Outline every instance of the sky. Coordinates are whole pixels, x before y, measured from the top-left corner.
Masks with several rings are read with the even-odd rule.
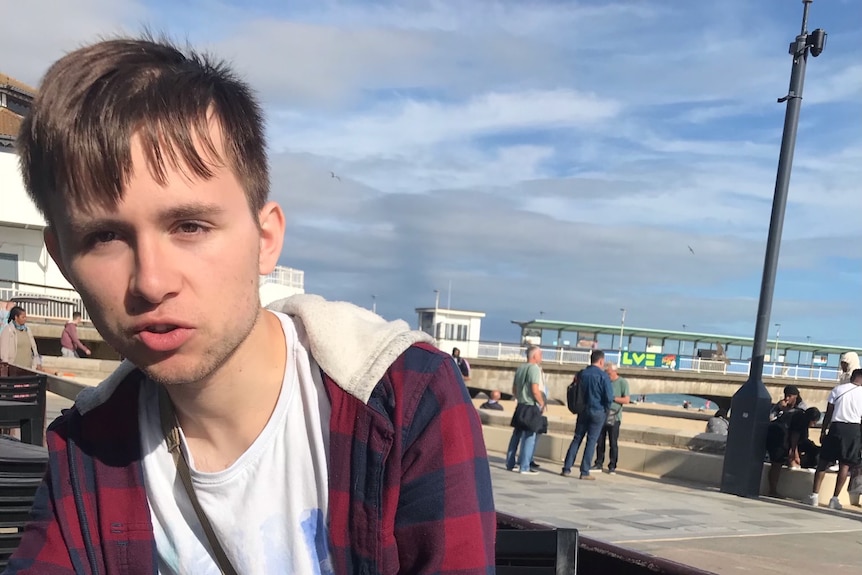
[[[306,291],[376,309],[382,316],[416,322],[415,307],[434,306],[436,289],[442,306],[485,312],[481,340],[516,341],[520,330],[510,322],[537,318],[616,325],[625,307],[627,326],[753,336],[785,109],[776,99],[787,94],[791,63],[787,48],[801,28],[802,3],[798,0],[528,1],[234,1],[30,0],[5,4],[0,21],[0,69],[34,86],[55,58],[101,37],[151,28],[225,59],[257,90],[266,110],[274,197],[289,218],[281,264],[304,270]],[[809,59],[770,327],[780,322],[780,339],[862,347],[862,3],[852,0],[815,0],[808,25],[829,32],[823,55]]]

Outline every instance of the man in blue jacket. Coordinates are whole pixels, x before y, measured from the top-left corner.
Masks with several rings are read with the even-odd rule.
[[[590,356],[591,365],[582,371],[579,377],[579,385],[582,386],[585,405],[584,410],[578,415],[573,440],[567,452],[561,475],[566,476],[570,475],[575,458],[585,435],[587,439],[585,449],[580,467],[580,480],[595,480],[590,474],[590,462],[594,455],[597,442],[603,426],[606,420],[608,411],[614,399],[611,380],[604,370],[605,358],[604,352],[600,350],[594,350]]]

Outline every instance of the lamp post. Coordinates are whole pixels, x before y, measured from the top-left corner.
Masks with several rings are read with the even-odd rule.
[[[774,350],[774,354],[773,363],[777,363],[779,356],[778,352],[779,344],[780,331],[781,323],[775,323],[774,325],[776,328],[776,338]]]
[[[371,296],[372,300],[372,313],[376,313],[376,295],[372,294]]]
[[[722,492],[755,498],[759,496],[771,399],[762,379],[781,238],[802,97],[808,53],[815,57],[821,54],[825,45],[826,33],[821,29],[807,32],[809,8],[813,0],[802,0],[804,8],[800,33],[790,45],[789,51],[793,60],[788,93],[777,102],[787,103],[766,249],[749,378],[732,397],[731,415],[720,488]]]
[[[621,314],[620,336],[619,347],[619,351],[618,349],[620,355],[618,363],[622,363],[623,342],[624,332],[624,328],[626,313],[626,308],[620,308]]]
[[[435,297],[435,305],[433,321],[433,327],[434,335],[435,339],[439,339],[439,331],[437,323],[437,317],[439,306],[439,290],[435,289],[434,291]]]

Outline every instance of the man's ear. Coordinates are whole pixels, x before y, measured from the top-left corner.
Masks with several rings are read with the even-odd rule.
[[[275,202],[267,202],[260,211],[259,216],[260,238],[259,263],[259,275],[266,275],[272,272],[278,261],[283,246],[285,227],[285,218],[282,208]]]
[[[43,231],[43,237],[48,253],[57,265],[65,279],[71,284],[72,283],[62,258],[61,251],[56,233],[53,228],[50,226]]]

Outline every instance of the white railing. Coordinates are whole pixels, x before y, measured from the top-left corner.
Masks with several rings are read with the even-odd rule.
[[[765,363],[763,373],[765,377],[777,377],[791,379],[825,381],[838,381],[838,369],[833,367],[796,365],[780,363]],[[744,375],[749,373],[751,362],[739,360],[719,361],[680,356],[678,360],[678,370],[702,373],[714,373]],[[526,346],[514,344],[479,342],[476,358],[515,361],[525,360]],[[547,363],[588,365],[591,351],[583,350],[570,350],[551,347],[542,347],[543,362]],[[620,353],[616,351],[607,351],[606,360],[619,364]],[[639,368],[653,370],[666,368]]]
[[[15,282],[3,282],[12,287],[0,287],[0,300],[16,302],[24,308],[29,317],[54,320],[70,320],[74,311],[81,312],[83,321],[91,321],[79,295],[73,290]]]
[[[260,281],[260,285],[271,283],[295,288],[304,289],[304,271],[282,266],[276,266],[274,270],[269,274],[265,276],[261,276]]]

